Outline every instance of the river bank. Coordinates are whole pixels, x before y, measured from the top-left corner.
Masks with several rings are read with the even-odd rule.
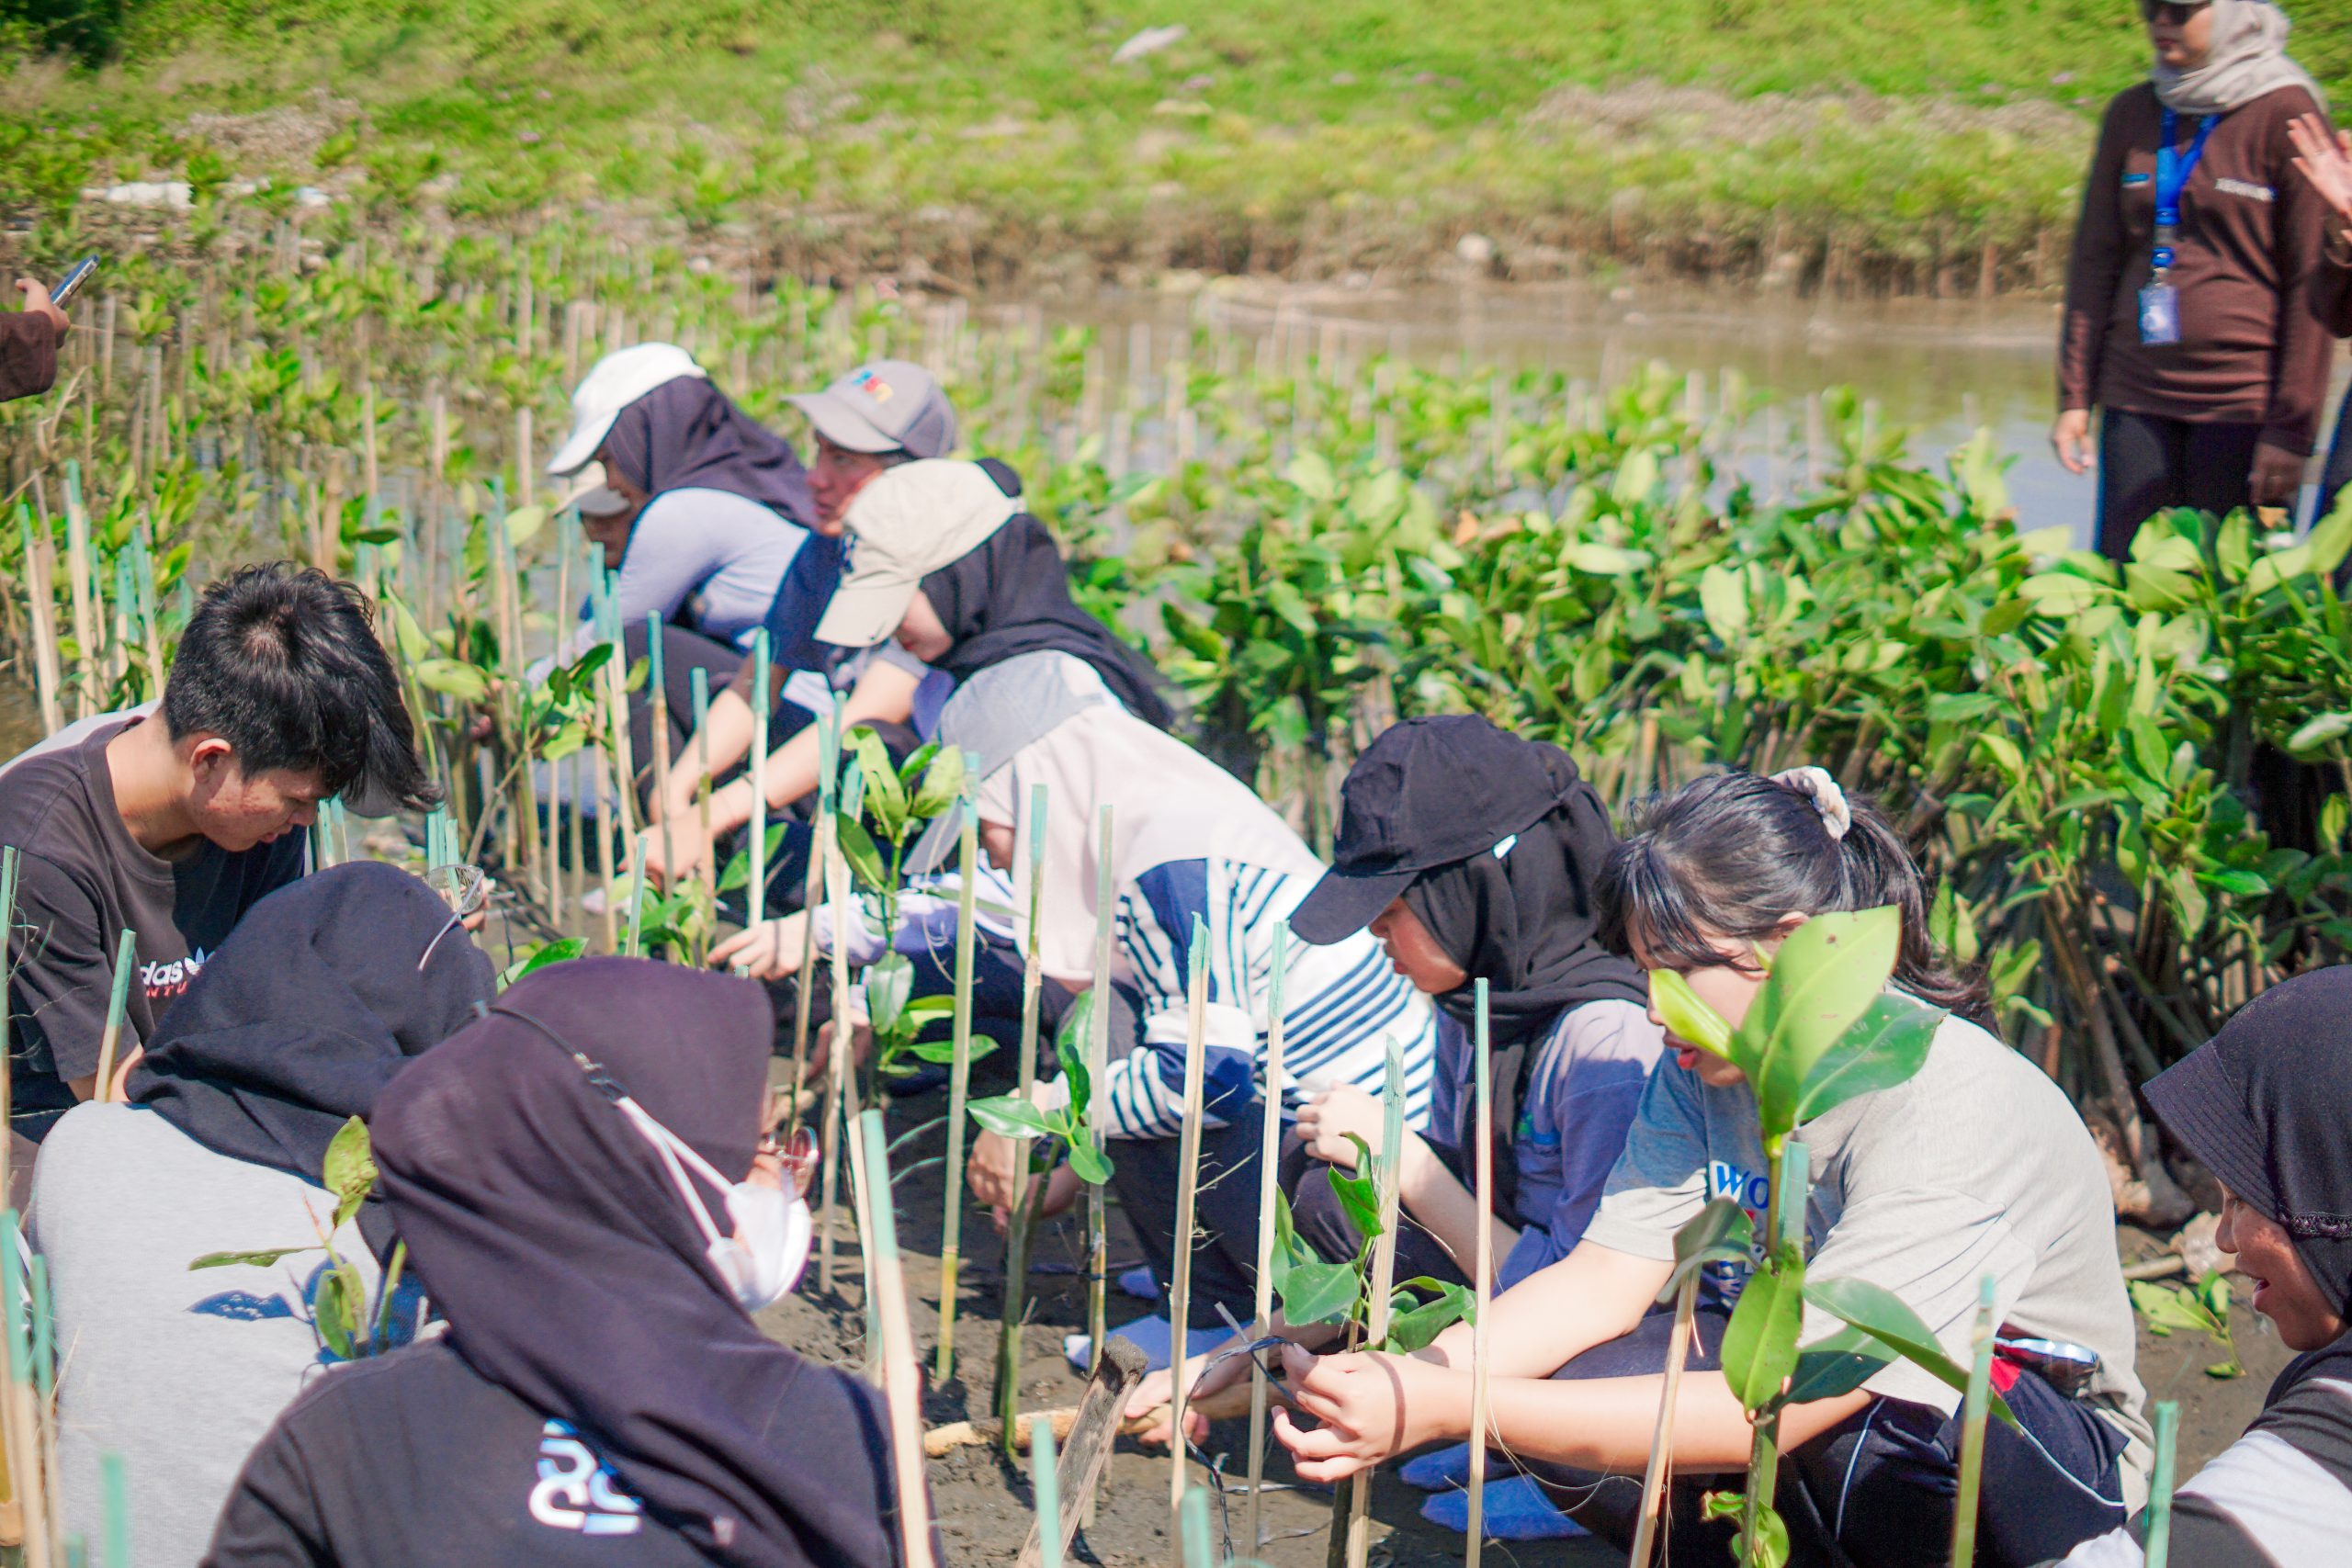
[[[1358,0],[1306,17],[1270,4],[1172,0],[1125,17],[1022,0],[983,11],[926,0],[851,3],[806,16],[755,15],[725,0],[695,0],[651,14],[608,0],[556,0],[522,11],[437,0],[399,8],[264,4],[232,15],[184,0],[130,5],[96,70],[20,50],[0,89],[0,188],[23,221],[59,237],[111,208],[196,202],[263,183],[249,197],[292,213],[322,202],[362,222],[444,222],[482,233],[569,219],[588,230],[743,252],[797,276],[896,275],[970,290],[1104,281],[1136,287],[1172,268],[1306,280],[1544,280],[1612,274],[1758,283],[1810,293],[1974,297],[2052,288],[2061,268],[2096,114],[2143,65],[2136,17],[2100,0],[2064,0],[2023,16],[1903,0],[1871,6],[1598,0],[1545,12],[1480,0],[1448,6],[1443,28],[1401,0]],[[2352,18],[2305,17],[2296,47],[2325,82],[2352,64]]]

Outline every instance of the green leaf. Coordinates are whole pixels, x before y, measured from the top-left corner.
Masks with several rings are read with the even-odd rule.
[[[1425,1348],[1453,1324],[1474,1320],[1476,1313],[1476,1294],[1468,1286],[1427,1281],[1437,1290],[1433,1300],[1416,1304],[1411,1295],[1399,1292],[1407,1305],[1405,1310],[1392,1312],[1382,1349],[1394,1354],[1410,1354]]]
[[[1797,1365],[1797,1339],[1804,1301],[1803,1263],[1792,1250],[1781,1250],[1771,1263],[1749,1276],[1722,1338],[1721,1358],[1724,1375],[1745,1408],[1758,1412],[1777,1397]]]
[[[354,1206],[372,1190],[378,1176],[368,1129],[362,1119],[356,1115],[348,1118],[331,1140],[322,1160],[322,1186]],[[339,1210],[336,1223],[339,1226],[348,1216]]]
[[[889,883],[879,850],[863,824],[844,811],[835,815],[839,843],[846,862],[863,885],[876,892],[890,891]]]
[[[899,841],[906,825],[908,796],[879,735],[874,729],[862,728],[854,731],[850,739],[865,781],[865,810],[872,814],[887,840]],[[870,886],[882,886],[879,875]]]
[[[278,1248],[250,1251],[226,1251],[206,1254],[191,1261],[187,1267],[190,1271],[228,1266],[271,1267],[286,1257],[320,1249],[317,1243]]]
[[[967,1109],[972,1117],[989,1131],[1015,1141],[1047,1136],[1052,1129],[1040,1111],[1015,1093],[969,1102]]]
[[[1105,1155],[1097,1151],[1090,1141],[1079,1140],[1070,1145],[1068,1155],[1069,1165],[1080,1179],[1091,1185],[1100,1186],[1109,1181],[1113,1174],[1113,1164]]]
[[[1783,1404],[1797,1404],[1840,1397],[1855,1391],[1894,1359],[1894,1350],[1860,1330],[1848,1326],[1812,1346],[1802,1348]]]
[[[915,1024],[920,1025],[952,1017],[955,1008],[955,998],[951,996],[917,997],[907,1003],[902,1016]]]
[[[1694,992],[1685,976],[1676,971],[1660,969],[1648,976],[1651,998],[1669,1032],[1679,1041],[1729,1061],[1734,1031],[1727,1021]]]
[[[1312,450],[1296,455],[1283,470],[1283,478],[1312,500],[1329,503],[1337,494],[1336,476],[1329,460]]]
[[[1741,1568],[1784,1568],[1790,1557],[1790,1544],[1786,1525],[1777,1511],[1768,1506],[1759,1508],[1757,1552],[1743,1563]],[[1703,1495],[1702,1517],[1708,1521],[1742,1519],[1745,1514],[1745,1494],[1731,1492],[1711,1492]]]
[[[1905,1302],[1886,1289],[1856,1278],[1810,1280],[1804,1288],[1804,1300],[1883,1343],[1905,1359],[1964,1395],[1970,1372],[1946,1355],[1931,1330]],[[2013,1428],[2018,1424],[2003,1398],[1996,1392],[1992,1394],[1992,1412]]]
[[[541,530],[549,519],[547,507],[536,504],[514,509],[506,515],[504,525],[510,543],[516,546],[526,543]]]
[[[2174,1330],[2184,1330],[2221,1337],[2226,1334],[2226,1324],[2189,1290],[2150,1280],[2132,1280],[2127,1285],[2134,1306],[2147,1321],[2151,1332],[2158,1337],[2168,1337]]]
[[[1801,1126],[1857,1096],[1907,1082],[1923,1067],[1936,1034],[1948,1015],[1903,996],[1882,994],[1871,1000],[1862,1016],[1815,1066],[1802,1086],[1795,1115],[1796,1124]]]
[[[911,963],[901,953],[894,952],[886,953],[865,972],[865,990],[869,1023],[876,1037],[897,1039],[914,978]]]
[[[1352,1263],[1292,1262],[1279,1291],[1285,1320],[1294,1326],[1340,1321],[1350,1315],[1360,1296],[1360,1279]]]
[[[469,703],[481,702],[488,696],[491,678],[488,672],[471,663],[447,658],[432,658],[420,662],[415,666],[416,678],[424,687]]]
[[[1701,605],[1709,628],[1727,648],[1744,637],[1749,625],[1749,608],[1746,590],[1739,573],[1719,562],[1705,569],[1700,579]]]
[[[922,784],[910,808],[910,817],[925,821],[937,818],[954,805],[962,793],[965,778],[965,754],[960,747],[945,747],[937,751],[922,773]]]
[[[568,937],[548,942],[531,950],[501,976],[501,986],[510,986],[521,978],[550,965],[578,958],[587,950],[586,938]]]
[[[364,1292],[356,1284],[356,1276],[348,1271],[349,1265],[337,1264],[321,1276],[311,1302],[314,1326],[328,1347],[340,1359],[350,1360],[356,1358],[356,1326],[364,1309]]]
[[[1358,1150],[1357,1175],[1346,1175],[1336,1164],[1325,1167],[1330,1187],[1362,1238],[1368,1241],[1381,1235],[1378,1196],[1374,1178],[1374,1161],[1367,1144],[1361,1136],[1352,1134],[1347,1134]]]
[[[1675,1266],[1657,1297],[1659,1304],[1670,1304],[1689,1273],[1713,1261],[1747,1261],[1752,1257],[1753,1221],[1734,1199],[1725,1197],[1711,1200],[1694,1217],[1677,1231],[1674,1240]]]
[[[1814,1068],[1883,991],[1896,958],[1901,934],[1899,912],[1890,908],[1817,915],[1792,931],[1773,958],[1770,974],[1732,1041],[1732,1055],[1756,1092],[1765,1146],[1770,1150],[1794,1126],[1804,1088]]]

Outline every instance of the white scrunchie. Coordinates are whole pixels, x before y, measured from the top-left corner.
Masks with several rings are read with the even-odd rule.
[[[1823,826],[1833,841],[1841,841],[1852,827],[1851,810],[1844,792],[1832,774],[1819,766],[1802,766],[1772,775],[1770,781],[1807,798],[1817,811]]]

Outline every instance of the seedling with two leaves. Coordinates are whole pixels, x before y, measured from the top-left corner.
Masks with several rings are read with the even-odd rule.
[[[286,1258],[319,1250],[326,1255],[325,1266],[314,1276],[311,1303],[313,1328],[322,1345],[341,1360],[352,1360],[387,1352],[408,1337],[395,1332],[391,1316],[405,1261],[404,1244],[396,1244],[372,1306],[361,1271],[334,1247],[334,1235],[355,1216],[372,1192],[378,1175],[366,1124],[355,1115],[336,1133],[324,1156],[322,1178],[336,1201],[332,1223],[320,1226],[320,1238],[312,1243],[259,1250],[217,1252],[198,1257],[188,1265],[190,1271],[226,1266],[271,1268]]]
[[[1355,1175],[1332,1165],[1326,1168],[1327,1180],[1362,1240],[1356,1257],[1345,1262],[1327,1262],[1297,1235],[1289,1205],[1278,1191],[1274,1202],[1275,1235],[1271,1256],[1272,1287],[1282,1306],[1284,1321],[1293,1327],[1318,1325],[1343,1325],[1351,1340],[1360,1338],[1371,1314],[1373,1255],[1382,1233],[1377,1158],[1360,1136],[1350,1134],[1358,1155]],[[1374,1349],[1407,1355],[1425,1348],[1448,1327],[1475,1316],[1476,1294],[1470,1288],[1420,1276],[1396,1283],[1392,1290],[1388,1333]]]

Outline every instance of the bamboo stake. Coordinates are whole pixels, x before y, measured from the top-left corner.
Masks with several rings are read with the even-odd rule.
[[[1115,919],[1114,808],[1107,801],[1100,808],[1096,899],[1098,925],[1086,1054],[1090,1085],[1102,1086],[1107,1078],[1110,1013],[1109,1004]],[[1089,1183],[1087,1218],[1089,1247],[1088,1311],[1090,1361],[1099,1356],[1107,1334],[1108,1247],[1107,1241],[1107,1196],[1102,1184]],[[1103,1095],[1091,1095],[1086,1117],[1089,1139],[1098,1158],[1106,1154],[1107,1130]]]
[[[1061,1533],[1057,1526],[1060,1511],[1054,1418],[1049,1415],[1040,1415],[1031,1421],[1031,1444],[1034,1510],[1039,1522],[1040,1568],[1063,1568]]]
[[[1000,1348],[996,1384],[998,1415],[1008,1435],[1018,1427],[1021,1339],[1028,1299],[1029,1251],[1034,1216],[1033,1188],[1037,1187],[1029,1168],[1035,1140],[1013,1139],[1015,1187],[1007,1227]],[[1029,915],[1023,991],[1023,1018],[1016,1070],[1017,1094],[1023,1104],[1034,1104],[1042,978],[1041,922],[1046,829],[1049,795],[1042,782],[1033,788],[1027,848]]]
[[[107,1452],[99,1459],[104,1526],[101,1560],[105,1568],[132,1568],[129,1542],[129,1494],[123,1457],[118,1452]]]
[[[56,633],[51,564],[44,519],[43,536],[37,542],[28,510],[20,505],[17,513],[27,570],[31,631],[35,647],[36,681],[44,735],[54,734],[63,722],[60,697],[61,671]]]
[[[755,923],[764,918],[767,859],[766,827],[769,806],[766,790],[772,668],[768,634],[764,626],[754,633],[750,654],[753,666],[753,728],[750,769],[752,795],[749,823],[750,841],[748,848],[750,877],[746,888],[746,924]],[[835,946],[839,951],[846,940],[844,928],[836,927]]]
[[[645,889],[645,840],[640,837],[631,841],[629,899],[626,954],[632,957],[642,957],[642,915]]]
[[[1659,1527],[1666,1484],[1670,1472],[1672,1435],[1679,1404],[1679,1390],[1691,1335],[1700,1275],[1694,1267],[1679,1286],[1658,1415],[1645,1477],[1641,1517],[1628,1560],[1629,1568],[1648,1568]],[[1485,1383],[1484,1355],[1474,1349],[1474,1399]],[[1474,1476],[1483,1476],[1483,1455],[1479,1447],[1473,1446]]]
[[[2179,1407],[2176,1401],[2163,1401],[2153,1406],[2153,1418],[2154,1451],[2150,1498],[2145,1514],[2144,1568],[2167,1568],[2175,1484]]]
[[[876,1259],[873,1268],[883,1341],[882,1368],[891,1422],[903,1563],[909,1568],[930,1568],[934,1561],[922,1438],[919,1377],[906,1302],[902,1264],[896,1230],[887,1136],[882,1113],[875,1109],[860,1117],[871,1188],[863,1231],[868,1253]]]
[[[1377,1350],[1387,1339],[1391,1314],[1396,1244],[1405,1089],[1400,1048],[1393,1036],[1387,1040],[1384,1104],[1383,1138],[1376,1162],[1381,1232],[1374,1246],[1372,1271],[1368,1284],[1367,1346]],[[1365,1568],[1370,1541],[1368,1511],[1372,1475],[1367,1470],[1358,1472],[1351,1482],[1346,1540],[1347,1568]]]
[[[605,951],[617,951],[617,922],[614,894],[616,884],[616,874],[614,839],[616,823],[610,794],[610,769],[601,764],[590,768],[596,809],[596,831],[599,868],[605,891],[601,903]]]
[[[824,874],[835,926],[834,956],[832,995],[832,1040],[829,1053],[827,1090],[821,1103],[819,1134],[824,1152],[821,1190],[820,1280],[822,1290],[831,1291],[839,1139],[835,1136],[852,1043],[848,1015],[845,968],[845,916],[849,901],[848,871],[835,833],[827,833],[824,840]]]
[[[1494,1180],[1490,1044],[1489,981],[1482,976],[1476,981],[1474,995],[1474,1059],[1476,1143],[1474,1158],[1478,1224],[1473,1284],[1476,1301],[1472,1332],[1472,1430],[1469,1453],[1465,1568],[1479,1568],[1483,1549],[1483,1522],[1488,1435],[1490,1313],[1495,1266],[1493,1253]]]
[[[76,689],[77,717],[89,717],[96,710],[90,687],[90,674],[96,668],[99,650],[93,644],[94,618],[90,594],[90,548],[88,518],[82,499],[79,465],[69,460],[65,469],[64,485],[68,534],[68,570],[74,617],[74,633],[77,648]]]
[[[943,1219],[936,1380],[944,1384],[953,1376],[965,1174],[966,1127],[971,1061],[971,998],[974,976],[976,939],[977,805],[968,766],[961,812],[958,851],[958,920],[956,942],[952,1057],[944,1171],[946,1190]]]
[[[796,1134],[800,1124],[801,1093],[806,1080],[807,1051],[815,980],[815,912],[820,906],[823,874],[834,832],[834,803],[838,772],[838,739],[835,710],[817,715],[819,754],[819,805],[804,891],[804,941],[797,987],[794,1045],[794,1090],[790,1114],[792,1129]],[[703,743],[705,775],[701,789],[702,825],[706,841],[709,839],[709,784],[707,738]]]
[[[1170,1382],[1170,1510],[1182,1508],[1188,1481],[1184,1421],[1189,1392],[1183,1371],[1189,1348],[1189,1314],[1205,1052],[1205,1012],[1208,990],[1208,931],[1195,915],[1189,949],[1187,1048],[1176,1220],[1173,1235],[1170,1301],[1170,1365],[1175,1371]]]
[[[671,742],[665,678],[665,652],[662,621],[658,613],[648,613],[649,678],[648,694],[651,706],[651,739],[654,749],[655,791],[665,877],[673,883],[679,878],[673,839],[673,822],[668,802],[671,764]],[[755,922],[761,916],[756,906],[750,916]],[[704,673],[698,666],[694,673]],[[527,411],[521,416],[527,421]]]
[[[28,1568],[47,1568],[52,1559],[52,1525],[39,1461],[38,1428],[25,1321],[23,1276],[18,1247],[19,1219],[11,1207],[0,1215],[0,1319],[7,1338],[6,1452],[22,1525],[24,1562]]]
[[[109,1005],[102,1038],[92,1099],[102,1103],[112,1100],[112,1082],[119,1043],[126,1015],[129,986],[136,964],[136,932],[129,928],[120,932]]]
[[[1276,1217],[1283,1098],[1284,1006],[1289,927],[1286,921],[1275,925],[1267,1006],[1268,1039],[1262,1104],[1263,1112],[1260,1157],[1260,1220],[1255,1264],[1252,1337],[1261,1337],[1272,1332],[1272,1253]],[[1245,1533],[1252,1553],[1262,1549],[1261,1500],[1270,1383],[1261,1364],[1252,1356],[1248,1482],[1249,1501]]]
[[[1982,1276],[1973,1337],[1973,1355],[1962,1406],[1962,1445],[1960,1456],[1950,1562],[1951,1568],[1972,1568],[1975,1551],[1986,1417],[1990,1401],[1990,1376],[1995,1334],[1996,1280],[1990,1273]]]

